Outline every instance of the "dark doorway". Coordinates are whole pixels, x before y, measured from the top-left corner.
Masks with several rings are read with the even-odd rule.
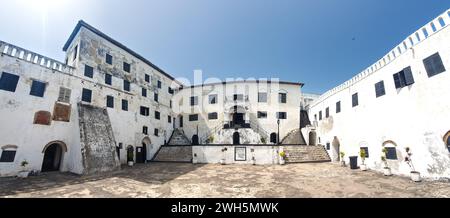
[[[179,120],[180,124],[180,128],[184,127],[183,126],[183,116],[180,116]]]
[[[173,129],[177,128],[176,127],[176,118],[173,118],[173,123],[172,121],[173,125]]]
[[[316,133],[315,131],[310,131],[309,136],[309,145],[314,145],[318,144],[316,142],[316,136],[317,138]]]
[[[137,147],[136,150],[136,163],[146,163],[147,155],[147,151],[146,144],[144,143],[142,143],[142,147]]]
[[[271,133],[270,136],[270,142],[276,144],[277,142],[277,134],[275,133]]]
[[[116,151],[119,161],[120,159],[120,147],[118,146],[116,146]]]
[[[192,145],[199,145],[199,140],[198,135],[193,135],[192,140]]]
[[[127,149],[127,162],[133,161],[134,163],[134,150],[133,146],[128,146]]]
[[[56,143],[54,143],[47,147],[44,153],[44,157],[41,171],[44,172],[59,171],[62,157],[62,149],[60,145]]]
[[[233,135],[233,145],[240,145],[240,136],[239,132],[235,132]]]

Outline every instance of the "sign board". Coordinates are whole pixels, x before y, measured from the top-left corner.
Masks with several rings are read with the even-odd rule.
[[[235,161],[246,161],[246,147],[235,147]]]

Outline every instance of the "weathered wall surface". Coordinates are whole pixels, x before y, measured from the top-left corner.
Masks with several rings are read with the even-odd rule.
[[[449,152],[443,140],[444,135],[449,131],[450,115],[450,85],[450,75],[448,71],[450,67],[450,27],[450,18],[447,11],[432,22],[437,31],[434,31],[430,23],[425,26],[428,36],[426,37],[422,28],[414,33],[381,60],[354,78],[322,95],[310,108],[309,113],[310,118],[317,126],[317,134],[320,144],[329,144],[329,152],[333,160],[339,160],[339,151],[345,152],[347,156],[358,156],[360,147],[369,147],[369,158],[365,160],[370,169],[381,170],[383,166],[381,160],[383,144],[392,140],[396,145],[398,160],[389,160],[388,163],[395,174],[409,175],[410,169],[404,160],[406,147],[410,147],[413,154],[412,159],[416,170],[426,177],[435,178],[450,177],[450,163]],[[429,77],[424,66],[423,60],[439,51],[446,71],[437,75]],[[415,83],[409,86],[399,89],[395,89],[393,75],[409,66],[411,67]],[[374,85],[380,81],[384,81],[386,95],[376,98]],[[359,94],[359,105],[352,108],[352,96],[355,92]],[[341,104],[341,112],[336,114],[336,104],[339,100]],[[330,118],[325,118],[325,111],[328,106],[330,110]],[[323,120],[318,120],[320,110],[323,115]],[[439,18],[445,23],[445,27],[441,26]],[[308,138],[308,133],[303,134]]]

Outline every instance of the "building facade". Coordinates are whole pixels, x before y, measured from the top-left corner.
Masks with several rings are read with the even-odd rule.
[[[311,143],[324,145],[334,161],[340,161],[340,151],[345,153],[344,161],[349,162],[348,156],[359,156],[360,150],[364,148],[367,157],[365,161],[369,168],[380,171],[385,167],[381,157],[386,157],[388,166],[392,169],[394,174],[409,175],[411,169],[420,172],[423,176],[431,178],[450,178],[450,172],[450,125],[450,87],[450,74],[448,70],[450,66],[450,11],[447,11],[409,36],[380,60],[350,80],[330,90],[321,96],[309,107],[309,117],[313,124],[303,129],[306,138]],[[406,148],[410,148],[413,169],[405,162]]]

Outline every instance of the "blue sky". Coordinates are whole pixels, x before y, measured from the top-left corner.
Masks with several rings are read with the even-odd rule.
[[[192,79],[194,70],[201,69],[204,77],[233,78],[279,78],[283,80],[305,83],[304,91],[320,94],[349,79],[376,61],[413,32],[450,7],[450,1],[446,0],[280,0],[164,0],[159,1],[143,0],[0,0],[0,40],[8,42],[59,60],[65,59],[62,47],[78,21],[82,19],[140,54],[175,77],[185,77]]]

